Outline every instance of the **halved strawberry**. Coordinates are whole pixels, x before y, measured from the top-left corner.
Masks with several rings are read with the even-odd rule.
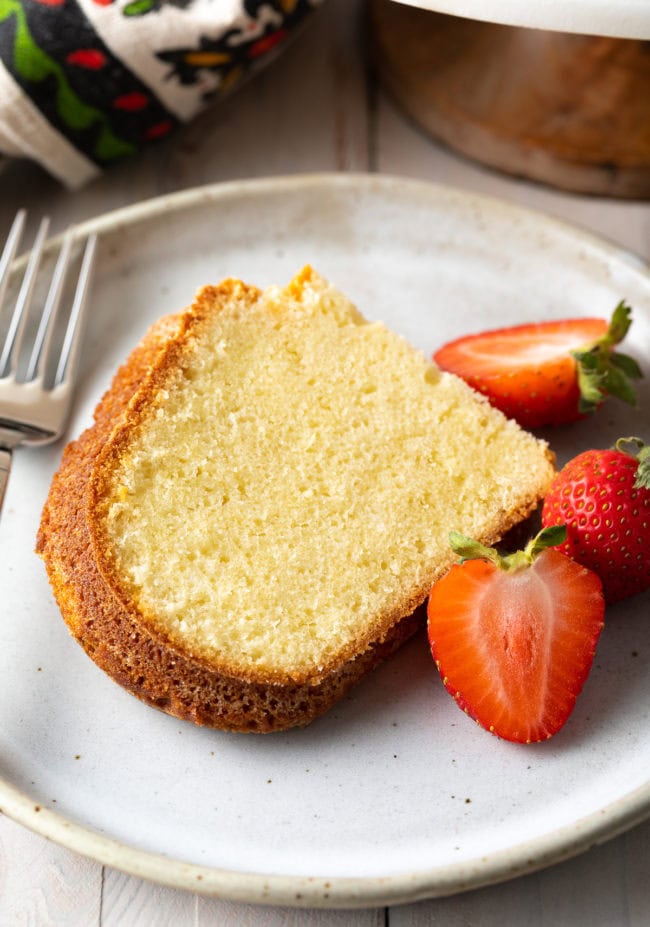
[[[487,730],[507,740],[526,743],[544,740],[556,733],[568,719],[589,672],[603,623],[604,605],[601,582],[595,574],[551,547],[565,538],[563,526],[543,530],[523,551],[503,556],[454,532],[450,537],[453,549],[464,558],[432,587],[428,604],[428,633],[432,652],[445,686],[461,708]]]
[[[581,318],[509,327],[466,336],[446,344],[432,356],[440,368],[458,375],[487,397],[492,404],[527,428],[566,424],[594,411],[609,394],[633,405],[636,399],[632,381],[642,375],[636,360],[613,349],[627,335],[631,322],[631,308],[621,301],[614,311],[610,323],[600,318]]]

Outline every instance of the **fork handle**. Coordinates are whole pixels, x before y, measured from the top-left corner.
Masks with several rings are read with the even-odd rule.
[[[2,511],[2,507],[9,478],[11,468],[12,454],[10,449],[0,447],[0,512]]]

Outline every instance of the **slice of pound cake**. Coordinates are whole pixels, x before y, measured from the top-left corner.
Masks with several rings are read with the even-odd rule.
[[[38,541],[58,603],[72,633],[101,668],[141,699],[174,715],[224,729],[267,732],[304,724],[321,714],[419,627],[413,613],[454,558],[447,539],[451,528],[491,544],[536,507],[555,471],[547,446],[519,428],[453,375],[440,372],[408,343],[381,324],[366,321],[349,301],[308,267],[285,288],[258,289],[233,279],[201,290],[190,310],[157,322],[122,367],[96,410],[95,424],[67,448],[44,509]]]

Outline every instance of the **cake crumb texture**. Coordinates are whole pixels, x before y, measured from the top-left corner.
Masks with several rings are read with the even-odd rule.
[[[285,288],[258,289],[233,280],[201,289],[190,309],[155,325],[122,368],[97,410],[95,425],[67,449],[44,511],[38,545],[69,628],[100,666],[150,704],[195,721],[238,730],[271,730],[307,722],[322,712],[415,630],[419,619],[411,615],[453,559],[447,539],[451,528],[491,544],[534,509],[555,472],[548,447],[490,406],[459,379],[438,370],[404,340],[380,323],[366,321],[347,299],[308,267]]]

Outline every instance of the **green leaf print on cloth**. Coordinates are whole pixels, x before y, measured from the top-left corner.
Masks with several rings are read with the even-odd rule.
[[[15,16],[15,33],[13,65],[17,74],[26,82],[40,83],[48,79],[55,82],[55,102],[57,112],[63,123],[73,132],[85,131],[95,128],[98,133],[92,148],[92,154],[98,162],[112,161],[133,153],[137,150],[135,146],[115,135],[105,114],[100,110],[84,102],[71,87],[61,66],[37,45],[30,32],[25,13],[20,0],[0,0],[0,23]]]

